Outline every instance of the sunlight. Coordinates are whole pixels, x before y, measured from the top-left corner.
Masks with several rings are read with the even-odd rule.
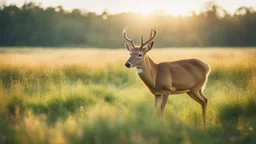
[[[133,9],[134,11],[140,13],[144,15],[147,15],[154,11],[154,9],[153,5],[148,5],[144,6],[146,5],[141,3],[139,4],[135,7]]]
[[[160,4],[152,4],[138,3],[140,4],[135,4],[137,5],[133,7],[132,6],[131,11],[140,13],[141,14],[146,16],[151,14],[153,12],[159,11],[165,13],[175,15],[184,15],[188,13],[188,12],[199,8],[196,7],[199,5],[189,4],[185,5],[181,3],[177,3],[171,4],[172,3]]]
[[[176,2],[164,4],[160,5],[159,7],[164,10],[168,13],[174,15],[185,15],[189,12],[192,11],[199,12],[201,7],[202,6],[198,3],[194,2],[186,2],[184,5],[184,2],[180,1],[182,2]]]
[[[186,15],[188,12],[193,11],[199,12],[205,2],[210,0],[194,0],[192,1],[186,0],[132,0],[127,1],[111,0],[106,1],[100,0],[89,1],[73,0],[74,1],[66,0],[53,0],[55,1],[49,0],[6,0],[6,5],[14,4],[18,4],[16,5],[21,6],[25,1],[30,2],[35,2],[42,5],[44,7],[52,6],[55,7],[61,5],[64,9],[69,10],[73,10],[71,9],[77,8],[98,13],[96,14],[101,14],[104,9],[108,11],[113,14],[125,12],[137,12],[142,14],[147,15],[155,11],[164,11],[169,14],[178,15]],[[217,4],[226,9],[227,11],[232,13],[238,8],[242,5],[245,6],[250,6],[255,8],[256,0],[246,0],[240,1],[236,0],[234,3],[232,0],[215,0]]]

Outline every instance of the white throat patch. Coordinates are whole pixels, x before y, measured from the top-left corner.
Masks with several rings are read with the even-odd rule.
[[[139,67],[137,67],[137,73],[139,74],[143,72],[143,70]]]

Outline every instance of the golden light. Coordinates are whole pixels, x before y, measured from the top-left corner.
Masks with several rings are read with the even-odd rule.
[[[192,8],[187,5],[183,5],[181,6],[167,6],[164,8],[162,9],[165,9],[167,13],[175,15],[184,15],[193,9],[190,9]]]
[[[154,7],[152,5],[148,5],[144,6],[146,5],[141,3],[137,5],[135,6],[137,7],[133,7],[133,11],[136,12],[138,12],[145,15],[150,13],[154,11]]]
[[[30,1],[34,2],[39,3],[44,7],[50,7],[48,6],[56,7],[60,5],[65,9],[70,11],[75,8],[80,8],[78,9],[86,10],[91,12],[95,12],[98,14],[102,14],[102,11],[105,9],[112,14],[120,13],[125,12],[137,12],[142,14],[147,15],[155,11],[164,11],[169,14],[178,15],[185,15],[189,12],[195,10],[193,11],[199,12],[204,4],[210,0],[130,0],[126,1],[114,0],[95,0],[91,1],[73,0],[72,1],[68,0],[11,0],[6,0],[6,5],[14,4],[18,4],[16,5],[21,6],[25,1],[30,2]],[[241,6],[251,6],[255,8],[256,0],[242,0],[234,2],[230,0],[216,0],[218,4],[229,12],[235,12],[235,10]]]
[[[155,4],[139,3],[130,8],[130,11],[136,12],[140,13],[144,15],[148,15],[153,12],[158,11],[164,12],[168,14],[177,15],[184,15],[193,10],[197,10],[200,8],[196,8],[200,6],[193,4],[173,3],[169,3]]]

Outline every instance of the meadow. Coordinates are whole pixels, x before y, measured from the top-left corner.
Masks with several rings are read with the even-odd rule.
[[[185,144],[198,143],[214,144],[219,143],[256,143],[256,48],[163,48],[159,49],[155,48],[148,53],[155,62],[170,61],[193,57],[203,60],[211,66],[211,72],[205,90],[205,94],[208,99],[207,116],[207,126],[203,130],[201,115],[201,106],[185,94],[170,96],[166,107],[164,120],[160,114],[154,116],[153,97],[138,77],[135,69],[128,69],[123,65],[129,57],[129,52],[125,49],[99,49],[93,48],[89,49],[35,48],[0,48],[0,144],[18,143],[23,144],[76,144],[93,143],[97,144],[104,143],[140,144],[179,143]]]

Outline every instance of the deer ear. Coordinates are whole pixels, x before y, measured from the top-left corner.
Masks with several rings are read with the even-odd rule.
[[[146,48],[144,48],[144,51],[146,52],[150,51],[153,47],[154,45],[154,41],[153,41],[149,43],[148,44]]]
[[[125,48],[129,51],[131,52],[133,48],[127,43],[125,43]]]

